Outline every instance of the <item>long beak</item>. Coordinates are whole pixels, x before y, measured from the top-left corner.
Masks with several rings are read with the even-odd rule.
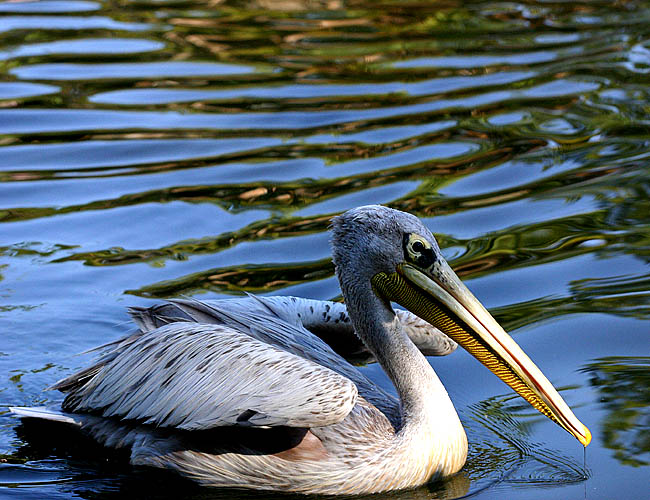
[[[440,259],[429,269],[424,271],[407,263],[398,266],[397,272],[391,274],[379,273],[372,278],[374,288],[388,299],[398,303],[442,331],[463,347],[539,411],[558,424],[575,437],[586,447],[591,440],[591,433],[577,418],[547,378],[466,287],[444,260]]]

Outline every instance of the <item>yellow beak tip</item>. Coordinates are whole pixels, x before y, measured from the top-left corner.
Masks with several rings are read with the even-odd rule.
[[[582,443],[584,447],[587,447],[591,441],[592,437],[591,433],[587,427],[584,427],[584,430],[583,435],[578,438],[581,443]]]

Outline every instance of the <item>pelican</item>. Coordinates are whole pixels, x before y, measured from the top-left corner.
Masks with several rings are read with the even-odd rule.
[[[281,302],[250,296],[245,307],[229,307],[226,300],[211,303],[188,300],[175,301],[159,310],[132,310],[140,331],[106,346],[96,363],[52,386],[66,394],[61,410],[42,408],[12,408],[18,416],[52,419],[75,426],[108,447],[130,450],[131,464],[169,468],[204,485],[315,494],[366,494],[414,487],[458,472],[466,461],[468,446],[465,430],[441,381],[401,323],[411,317],[396,313],[390,302],[398,303],[463,347],[533,406],[587,446],[592,437],[544,375],[463,284],[444,259],[432,234],[417,217],[381,206],[363,206],[332,219],[333,258],[351,327],[394,384],[398,399],[377,386],[304,326],[298,310],[288,311]],[[447,352],[455,346],[447,342]]]

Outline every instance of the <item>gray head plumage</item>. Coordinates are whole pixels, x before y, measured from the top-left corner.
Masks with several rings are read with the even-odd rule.
[[[371,283],[372,277],[379,273],[393,274],[399,265],[405,261],[405,241],[409,234],[416,234],[429,241],[434,252],[439,256],[439,248],[432,234],[416,216],[379,205],[369,205],[352,209],[332,219],[332,253],[337,275],[350,316],[355,324],[361,327],[355,331],[376,356],[374,332],[379,330],[373,326],[382,323],[393,322],[394,312],[387,301],[376,294]]]
[[[437,242],[429,230],[418,218],[410,214],[379,205],[368,205],[352,209],[332,219],[332,252],[339,279],[343,285],[344,278],[350,279],[351,275],[368,279],[378,272],[393,273],[396,269],[396,265],[404,261],[404,236],[414,232],[428,240],[438,255],[440,251]]]

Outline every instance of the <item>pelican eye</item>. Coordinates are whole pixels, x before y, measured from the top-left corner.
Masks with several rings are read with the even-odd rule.
[[[404,235],[404,247],[406,259],[420,267],[425,269],[431,266],[436,260],[436,255],[432,246],[427,239],[419,235],[412,233]]]

